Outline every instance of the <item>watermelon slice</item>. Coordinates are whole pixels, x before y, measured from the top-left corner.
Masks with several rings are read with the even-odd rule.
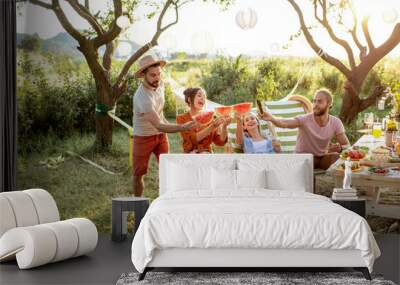
[[[244,114],[251,111],[252,107],[252,103],[250,102],[246,102],[244,103],[240,103],[233,106],[233,109],[239,114]]]
[[[193,119],[200,124],[206,124],[210,123],[213,118],[214,112],[215,111],[204,111],[206,112],[201,112],[201,113],[194,116]]]
[[[230,115],[230,114],[232,110],[232,106],[223,106],[215,108],[216,113],[217,113],[222,116],[226,116]]]

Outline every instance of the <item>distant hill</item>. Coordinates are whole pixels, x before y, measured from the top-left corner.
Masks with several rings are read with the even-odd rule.
[[[17,33],[17,46],[20,46],[23,40],[29,37],[33,37],[38,39],[40,43],[40,48],[45,52],[62,55],[66,55],[71,57],[77,60],[82,60],[83,56],[77,48],[78,44],[76,40],[67,33],[60,33],[53,37],[48,39],[44,39],[40,38],[37,34],[30,35],[26,34],[21,34]]]
[[[40,48],[45,52],[56,54],[65,55],[69,56],[76,60],[83,60],[84,58],[80,51],[77,49],[78,43],[75,39],[66,32],[62,32],[53,37],[48,39],[44,39],[40,38],[38,34],[29,35],[27,34],[17,33],[16,40],[17,38],[17,46],[20,46],[21,42],[28,37],[32,37],[37,38],[40,44]],[[140,48],[140,45],[134,42],[130,41],[130,44],[133,52]],[[100,54],[104,53],[105,48],[104,46],[100,48]],[[118,52],[114,55],[118,58]],[[119,57],[120,58],[124,57]]]
[[[78,42],[67,33],[60,33],[54,37],[47,39],[48,40],[43,40],[43,45],[42,47],[44,51],[56,54],[61,54],[68,55],[76,59],[83,59],[83,55],[81,53],[77,48],[78,44]]]

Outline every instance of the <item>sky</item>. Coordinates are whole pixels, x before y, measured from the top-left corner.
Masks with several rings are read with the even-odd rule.
[[[161,35],[159,42],[159,47],[170,52],[179,51],[186,51],[192,53],[216,53],[235,56],[242,54],[256,55],[311,56],[316,55],[309,46],[303,36],[291,42],[288,49],[281,48],[289,42],[290,36],[298,31],[299,23],[297,15],[287,0],[236,0],[235,4],[224,10],[218,5],[210,2],[206,3],[200,0],[185,5],[179,12],[179,22]],[[400,22],[400,0],[353,0],[358,14],[370,16],[370,30],[376,46],[382,43],[390,34],[396,22]],[[42,8],[27,4],[21,11],[22,16],[18,18],[17,28],[18,32],[31,34],[37,33],[43,38],[50,38],[63,31],[55,16],[50,12]],[[144,44],[151,39],[156,27],[156,18],[149,20],[143,15],[150,11],[148,6],[140,5],[134,14],[135,22],[124,32],[124,37],[140,44]],[[313,31],[316,40],[324,50],[340,58],[346,57],[343,49],[332,42],[324,30],[318,29]],[[252,12],[252,19],[257,18],[255,26],[250,29],[241,29],[235,19],[238,14],[251,8]],[[65,3],[66,12],[75,27],[80,28],[88,27],[86,23]],[[104,9],[110,4],[108,0],[91,0],[93,11]],[[309,24],[313,23],[311,6],[307,6],[310,1],[304,0],[297,0],[303,7],[307,7],[305,16]],[[394,57],[400,56],[400,45],[388,55]],[[166,16],[165,24],[173,19],[174,14],[171,10]],[[338,32],[338,36],[344,36],[347,34]],[[360,40],[365,41],[360,31]],[[336,2],[341,0],[330,0]],[[242,24],[247,22],[242,20]]]

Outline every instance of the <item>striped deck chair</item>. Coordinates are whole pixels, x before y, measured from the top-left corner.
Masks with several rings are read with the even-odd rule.
[[[262,134],[267,137],[276,137],[281,144],[282,152],[285,153],[294,153],[297,137],[298,129],[287,129],[275,127],[273,125],[262,120],[260,120]],[[274,116],[278,118],[292,118],[298,115],[306,114],[305,108],[303,106],[299,101],[290,100],[286,100],[274,101],[263,101],[265,110],[267,110]],[[228,127],[228,143],[227,152],[236,153],[242,153],[243,151],[241,146],[236,143],[236,122],[232,122]],[[252,113],[256,114],[256,110],[255,107],[252,111]]]
[[[274,117],[281,118],[292,118],[298,115],[302,115],[306,114],[302,104],[297,101],[282,100],[280,101],[269,101],[263,102],[266,110],[270,112]],[[277,138],[281,144],[282,152],[285,153],[293,153],[295,149],[297,139],[298,129],[289,129],[274,127]]]

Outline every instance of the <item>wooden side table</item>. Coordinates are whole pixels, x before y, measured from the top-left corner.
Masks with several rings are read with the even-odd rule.
[[[125,212],[134,212],[135,218],[135,222],[133,230],[133,235],[135,235],[140,223],[146,212],[149,206],[149,199],[142,197],[120,197],[112,199],[112,241],[123,241],[126,237],[126,224],[127,222]]]
[[[358,214],[364,218],[366,218],[366,199],[362,198],[357,198],[359,199],[352,200],[348,200],[332,199],[333,202],[338,204],[345,208]]]

